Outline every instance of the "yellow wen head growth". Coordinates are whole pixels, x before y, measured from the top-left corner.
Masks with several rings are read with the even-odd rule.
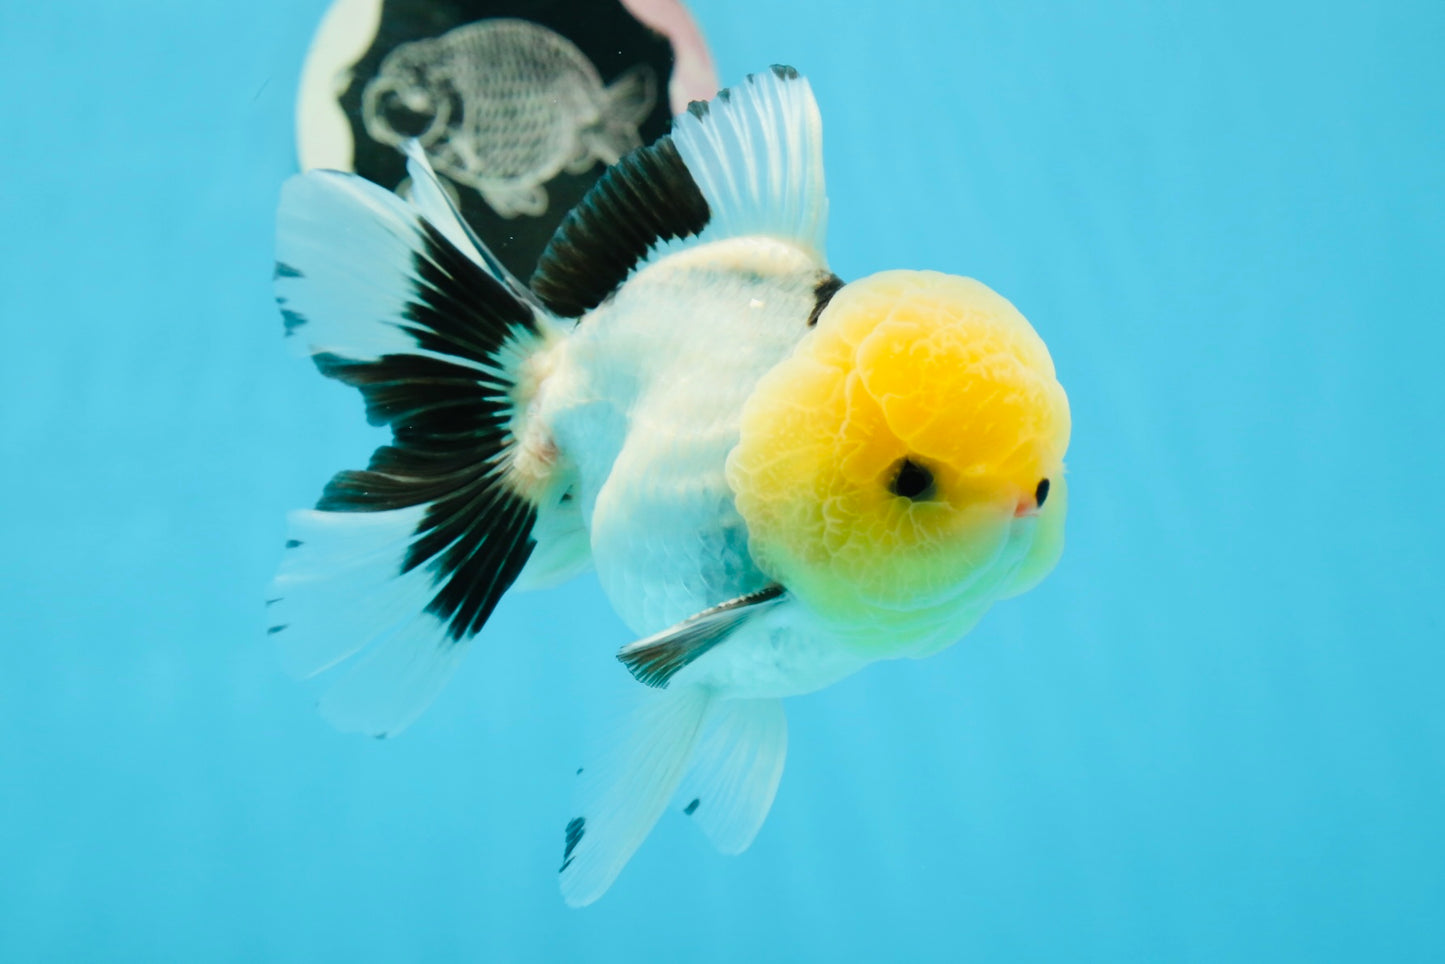
[[[842,287],[798,349],[760,382],[743,413],[740,443],[728,462],[728,477],[749,530],[753,554],[768,573],[826,616],[887,627],[896,615],[972,609],[1038,581],[1058,556],[1065,504],[1063,460],[1070,432],[1069,406],[1043,342],[1013,305],[978,281],[934,272],[890,270]]]

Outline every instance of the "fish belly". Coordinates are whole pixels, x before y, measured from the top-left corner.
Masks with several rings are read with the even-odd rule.
[[[726,698],[746,699],[779,698],[805,694],[829,687],[872,662],[874,657],[857,647],[847,645],[832,629],[818,624],[807,611],[796,605],[783,605],[750,622],[677,675],[669,686],[701,685]]]

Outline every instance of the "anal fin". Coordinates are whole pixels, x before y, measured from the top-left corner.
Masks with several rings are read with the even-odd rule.
[[[602,758],[579,771],[575,816],[566,825],[559,883],[566,903],[575,907],[588,905],[603,895],[653,828],[684,777],[713,700],[708,692],[696,687],[685,687],[663,694],[646,692],[628,724]]]
[[[755,838],[771,808],[783,772],[787,748],[786,716],[780,699],[719,700],[712,709],[679,793],[684,813],[694,821],[721,853],[734,855],[744,852]]]
[[[604,894],[658,821],[670,798],[688,802],[681,808],[723,854],[740,854],[753,842],[772,805],[784,767],[787,747],[786,719],[780,699],[721,700],[705,687],[682,686],[664,693],[645,692],[628,725],[598,762],[578,770],[576,808],[564,831],[559,885],[569,906],[588,905]]]

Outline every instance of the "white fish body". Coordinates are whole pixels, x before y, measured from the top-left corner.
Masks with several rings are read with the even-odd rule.
[[[576,467],[578,508],[589,533],[593,565],[611,602],[632,631],[647,637],[713,606],[763,588],[769,580],[749,556],[746,526],[738,513],[723,470],[727,455],[737,445],[741,408],[760,377],[787,355],[805,332],[819,282],[828,273],[815,254],[769,237],[721,240],[670,254],[639,270],[610,301],[588,315],[573,336],[560,344],[534,415]],[[743,668],[759,656],[730,645],[698,660],[711,671],[696,678],[728,696],[756,696]],[[781,647],[798,664],[760,680],[770,696],[804,692],[832,682],[833,670],[817,677],[815,660],[795,648]],[[685,319],[709,319],[707,324],[688,324]]]

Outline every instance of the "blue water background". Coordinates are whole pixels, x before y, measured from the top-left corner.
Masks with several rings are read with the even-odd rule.
[[[0,12],[0,85],[6,141],[0,172],[0,961],[1420,961],[1445,959],[1445,746],[1441,590],[1445,217],[1445,7],[1437,2],[1006,3],[693,0],[726,82],[779,60],[809,73],[826,117],[833,266],[847,279],[886,267],[929,267],[977,276],[1015,301],[1049,343],[1074,409],[1069,543],[1062,565],[1039,590],[1000,606],[965,642],[933,660],[880,665],[819,695],[790,701],[791,759],[771,817],[747,855],[718,857],[685,818],[669,813],[606,899],[581,912],[564,909],[555,885],[571,778],[625,633],[590,576],[560,591],[508,598],[452,685],[411,732],[385,743],[333,733],[312,710],[317,688],[286,679],[263,633],[263,593],[281,552],[286,510],[309,504],[333,470],[360,464],[377,440],[354,395],[287,355],[269,289],[274,201],[293,165],[292,94],[322,0],[214,4],[175,0],[5,1]]]

